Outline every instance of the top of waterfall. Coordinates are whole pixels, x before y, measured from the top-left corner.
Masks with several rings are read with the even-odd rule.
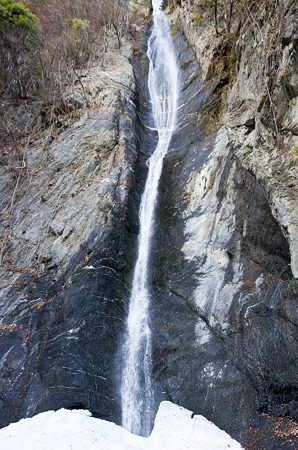
[[[156,11],[160,10],[162,6],[163,0],[152,0],[152,2],[153,10]]]

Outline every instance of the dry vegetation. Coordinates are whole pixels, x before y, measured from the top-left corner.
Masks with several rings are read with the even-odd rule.
[[[122,34],[128,29],[129,21],[127,3],[123,0],[91,0],[87,1],[75,0],[69,2],[65,0],[22,0],[34,18],[38,19],[31,27],[13,23],[6,28],[2,38],[1,55],[2,68],[1,81],[1,94],[25,99],[35,94],[41,89],[45,89],[54,86],[57,90],[70,77],[75,77],[74,71],[87,65],[93,57],[109,49],[106,37],[109,28],[114,30],[120,48]],[[9,0],[1,0],[2,3]]]
[[[130,9],[126,0],[71,0],[23,0],[19,2],[12,0],[0,0],[0,131],[2,148],[1,161],[4,165],[21,166],[23,158],[23,148],[30,142],[30,136],[52,124],[59,125],[59,117],[81,106],[73,102],[66,101],[65,94],[73,84],[81,84],[81,69],[85,68],[96,59],[97,63],[101,61],[111,45],[121,48],[123,35],[129,31]],[[88,106],[87,98],[84,106]]]

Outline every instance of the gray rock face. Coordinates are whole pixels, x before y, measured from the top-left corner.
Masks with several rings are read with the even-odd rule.
[[[85,88],[91,108],[75,123],[44,146],[29,148],[27,156],[27,174],[21,177],[16,193],[14,205],[10,207],[13,188],[10,183],[1,184],[3,238],[10,238],[3,255],[2,286],[0,293],[1,332],[1,425],[49,409],[63,407],[84,407],[108,419],[117,417],[118,405],[115,399],[115,384],[111,374],[115,372],[115,356],[122,328],[124,301],[128,289],[127,274],[134,256],[134,224],[138,201],[134,171],[138,165],[137,142],[136,85],[132,66],[128,59],[132,54],[132,46],[127,44],[121,53],[110,54],[109,71],[94,66],[85,77]]]
[[[274,435],[269,425],[272,417],[286,417],[297,421],[296,338],[297,282],[293,277],[297,272],[296,254],[297,250],[297,184],[294,171],[294,156],[291,149],[296,142],[294,127],[281,128],[287,120],[294,124],[294,101],[280,108],[278,137],[274,133],[274,122],[266,123],[268,108],[258,106],[256,91],[264,85],[261,75],[263,68],[260,53],[247,68],[250,49],[254,48],[254,36],[243,36],[235,80],[228,91],[227,110],[217,133],[211,135],[204,130],[210,99],[208,89],[200,84],[200,77],[207,75],[217,44],[213,30],[206,25],[201,29],[192,21],[188,2],[181,2],[182,6],[175,11],[174,20],[179,21],[186,37],[194,48],[200,69],[191,53],[183,45],[184,40],[176,33],[177,47],[180,51],[182,74],[180,125],[173,143],[173,148],[166,160],[160,198],[159,221],[153,267],[154,328],[156,332],[155,347],[155,377],[160,390],[172,400],[204,415],[239,439],[250,441],[248,427],[265,428],[266,441],[265,448],[288,448],[286,442]],[[278,78],[285,59],[295,60],[295,33],[291,30],[293,2],[288,2],[287,14],[281,24],[283,33],[292,36],[278,56]],[[294,97],[297,66],[293,61],[291,76],[286,87],[277,83],[272,94],[277,105],[286,88]],[[283,135],[282,149],[277,141]],[[285,11],[277,9],[279,18]]]
[[[295,159],[297,159],[297,123],[298,105],[296,101],[298,86],[298,31],[296,26],[297,4],[292,0],[279,1],[277,7],[274,2],[267,2],[266,11],[254,22],[251,14],[244,18],[239,37],[235,37],[236,43],[236,77],[229,90],[226,103],[227,112],[223,120],[229,135],[229,139],[235,153],[245,168],[253,173],[268,192],[270,206],[275,217],[281,225],[290,245],[291,257],[291,265],[294,276],[298,278],[298,226],[297,201],[298,189]],[[174,19],[180,23],[190,44],[193,48],[200,65],[203,79],[207,77],[221,42],[222,37],[216,37],[213,25],[206,23],[200,28],[195,21],[188,1],[181,0],[181,7],[175,11]]]

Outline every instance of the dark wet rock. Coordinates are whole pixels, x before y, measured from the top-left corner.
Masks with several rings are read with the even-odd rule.
[[[86,408],[102,418],[118,421],[119,415],[118,387],[114,375],[118,370],[115,358],[123,328],[125,302],[128,296],[129,279],[135,257],[135,232],[139,200],[136,194],[139,190],[135,175],[138,165],[138,139],[137,94],[133,69],[128,60],[132,53],[132,46],[125,44],[121,54],[116,54],[109,73],[98,67],[92,68],[85,86],[89,93],[92,106],[87,114],[54,139],[48,140],[45,148],[30,148],[28,156],[29,175],[21,178],[10,217],[11,186],[7,183],[2,188],[3,222],[11,232],[11,240],[4,248],[0,307],[1,313],[1,394],[0,426],[49,409],[68,408]]]
[[[246,164],[247,153],[241,151],[235,137],[243,127],[247,136],[255,127],[254,103],[237,101],[237,94],[230,98],[230,108],[225,125],[214,135],[204,129],[212,87],[207,88],[199,81],[212,57],[212,42],[202,57],[202,68],[191,58],[183,37],[177,31],[175,38],[180,60],[182,89],[180,100],[179,126],[172,142],[172,148],[165,160],[160,192],[154,248],[152,259],[152,310],[154,334],[154,374],[160,395],[202,414],[239,439],[255,442],[246,435],[250,427],[261,435],[268,448],[288,448],[286,435],[282,438],[273,431],[272,418],[281,416],[286,430],[288,419],[297,420],[297,388],[295,355],[297,351],[295,311],[297,307],[296,282],[293,277],[291,267],[296,270],[294,232],[288,244],[289,229],[295,230],[295,189],[292,178],[291,157],[283,161],[282,173],[288,172],[288,176],[277,184],[278,173],[269,168],[278,154],[275,149],[271,162],[255,147],[255,166]],[[283,196],[281,202],[287,203],[288,219],[285,210],[275,208],[277,195]],[[186,37],[193,42],[195,34],[190,37],[191,26],[186,22],[183,27]],[[196,38],[207,42],[207,34]],[[259,175],[266,172],[266,178]],[[285,220],[288,224],[285,232]]]

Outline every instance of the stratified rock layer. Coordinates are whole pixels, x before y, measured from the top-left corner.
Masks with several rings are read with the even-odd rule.
[[[137,144],[136,85],[132,67],[128,59],[132,56],[132,46],[127,44],[122,49],[122,54],[112,51],[106,62],[108,69],[95,67],[85,74],[84,87],[91,107],[82,115],[81,119],[61,133],[48,145],[28,149],[28,175],[21,178],[14,205],[10,214],[11,191],[9,182],[1,188],[5,225],[4,232],[11,233],[9,247],[3,259],[4,266],[0,305],[2,321],[0,328],[1,336],[1,425],[53,408],[86,408],[107,419],[115,419],[119,406],[115,399],[116,391],[112,374],[116,373],[115,356],[121,333],[124,313],[124,300],[128,294],[127,274],[135,257],[134,244],[135,238],[134,225],[138,207],[138,196],[134,173],[138,161]]]
[[[174,16],[175,23],[180,25],[186,37],[195,49],[196,59],[175,28],[174,34],[181,61],[181,93],[180,124],[165,163],[159,207],[155,249],[152,260],[155,342],[155,377],[160,390],[173,401],[204,415],[235,436],[249,440],[245,434],[249,427],[266,427],[267,449],[292,446],[273,432],[270,423],[272,417],[284,417],[297,420],[296,340],[297,328],[296,316],[298,285],[292,274],[297,272],[296,250],[297,188],[294,171],[295,160],[293,151],[296,140],[295,130],[279,129],[284,139],[282,149],[274,138],[274,123],[266,123],[268,107],[259,108],[256,91],[250,103],[248,89],[261,89],[263,62],[259,54],[247,70],[247,57],[258,44],[255,34],[243,35],[238,47],[238,67],[227,91],[225,114],[217,114],[213,124],[210,114],[218,104],[218,86],[223,82],[220,71],[216,75],[215,55],[221,38],[216,39],[213,27],[200,28],[192,18],[188,2],[182,1]],[[287,2],[287,14],[280,23],[279,39],[283,40],[283,33],[288,35],[282,51],[276,43],[277,79],[289,54],[293,70],[289,83],[295,84],[297,67],[295,33],[292,27],[294,2]],[[275,100],[287,87],[277,83],[274,93]],[[274,13],[280,17],[285,12],[282,7]],[[289,104],[283,113],[288,117]],[[215,78],[208,78],[211,70]],[[207,78],[205,85],[199,80]]]

